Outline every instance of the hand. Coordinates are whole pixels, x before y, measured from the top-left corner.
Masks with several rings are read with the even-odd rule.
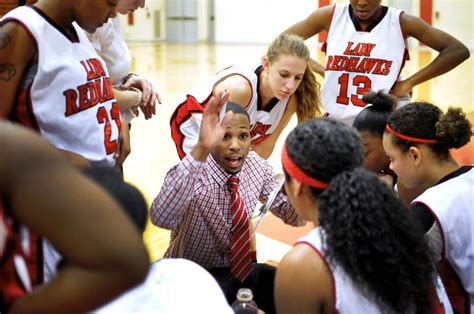
[[[413,93],[413,86],[409,80],[409,79],[405,80],[400,80],[395,83],[390,93],[391,94],[399,98],[407,97],[411,97]]]
[[[142,97],[142,101],[140,105],[140,108],[144,115],[146,120],[150,118],[156,113],[156,103],[161,104],[161,98],[157,91],[154,88],[152,83],[146,79],[135,75],[131,75],[128,79],[122,86],[123,89],[127,89],[133,87],[140,89],[143,93]]]
[[[121,166],[131,151],[130,133],[128,123],[127,124],[125,120],[122,120],[122,126],[118,141],[118,143],[114,157],[116,160],[116,164],[117,166]]]
[[[198,143],[192,148],[191,155],[197,160],[204,161],[213,147],[223,139],[227,125],[228,125],[232,117],[232,112],[227,112],[224,117],[223,121],[219,124],[219,111],[227,102],[229,98],[229,94],[226,92],[220,92],[216,95],[211,97],[204,110],[200,127]]]

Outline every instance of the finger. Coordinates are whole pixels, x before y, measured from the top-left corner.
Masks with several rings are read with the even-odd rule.
[[[232,119],[233,115],[233,113],[232,111],[228,111],[224,116],[223,121],[221,122],[221,126],[224,130],[227,127]]]
[[[209,103],[206,107],[207,108],[205,109],[210,108],[208,109],[210,113],[218,113],[221,108],[222,107],[226,104],[229,98],[229,93],[226,91],[220,92],[214,96],[213,95]]]
[[[163,103],[162,102],[162,99],[159,93],[155,92],[156,97],[159,104]]]
[[[143,99],[146,104],[148,104],[150,101],[153,95],[153,91],[150,87],[150,84],[146,84],[148,83],[145,81],[141,81],[142,85]]]
[[[115,158],[117,163],[117,159],[118,160],[120,156],[121,144],[122,141],[120,137],[119,138],[117,141],[117,145],[116,149],[114,153],[114,160]]]

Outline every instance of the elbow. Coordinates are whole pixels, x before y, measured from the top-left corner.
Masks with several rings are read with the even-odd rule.
[[[467,46],[459,42],[458,44],[452,47],[453,55],[451,56],[455,57],[453,59],[457,60],[459,64],[466,60],[470,57],[470,51]]]
[[[470,52],[468,48],[464,45],[463,46],[461,50],[461,54],[460,52],[462,60],[463,61],[467,60],[470,56]]]
[[[122,278],[123,289],[127,290],[143,282],[147,276],[150,266],[150,262],[148,254],[146,249],[144,245],[140,245],[130,252],[129,250],[127,253],[127,258],[123,262],[121,267],[123,271],[119,274]]]

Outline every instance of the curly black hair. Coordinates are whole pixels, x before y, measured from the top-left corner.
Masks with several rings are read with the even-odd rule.
[[[431,309],[429,291],[432,286],[433,267],[428,248],[423,238],[423,234],[409,216],[404,207],[392,191],[387,188],[377,177],[366,170],[362,169],[363,149],[360,139],[354,129],[340,122],[329,119],[314,119],[297,126],[289,135],[285,144],[290,158],[307,175],[329,184],[328,189],[311,189],[313,196],[319,200],[319,221],[323,232],[327,256],[341,266],[363,293],[367,293],[367,297],[380,305],[384,312],[403,313],[409,312],[429,313]]]
[[[368,132],[375,136],[382,137],[389,117],[396,104],[395,99],[382,91],[376,92],[371,92],[363,96],[362,100],[369,105],[364,108],[356,117],[353,123],[353,127],[359,132]]]
[[[319,197],[319,215],[320,225],[324,231],[323,236],[329,258],[337,262],[359,287],[361,291],[367,291],[373,296],[380,307],[390,313],[431,313],[431,306],[429,292],[433,282],[434,270],[428,247],[422,233],[394,193],[373,174],[366,170],[361,168],[343,172],[332,179],[329,187]]]
[[[338,173],[345,170],[352,169],[363,165],[364,155],[364,150],[359,136],[353,128],[330,118],[318,118],[303,123],[289,133],[286,143],[287,150],[290,157],[306,174],[323,182],[328,182]],[[313,194],[317,197],[321,191],[315,188],[311,188]]]
[[[392,129],[401,134],[417,138],[438,140],[436,144],[417,143],[392,136],[393,143],[397,146],[404,152],[408,151],[411,146],[428,145],[432,150],[441,160],[445,160],[450,156],[449,149],[454,148],[460,148],[469,142],[472,136],[471,124],[464,113],[461,108],[454,108],[450,107],[445,114],[437,107],[431,103],[423,102],[414,102],[393,112],[388,121],[388,123]]]

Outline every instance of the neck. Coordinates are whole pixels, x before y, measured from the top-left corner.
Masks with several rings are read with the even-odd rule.
[[[356,15],[355,17],[362,29],[362,30],[366,30],[370,24],[374,22],[380,15],[382,12],[382,6],[379,6],[373,15],[368,19],[364,21],[358,19]]]
[[[424,183],[425,186],[430,187],[434,186],[435,185],[443,178],[453,172],[459,169],[460,167],[454,160],[450,155],[449,160],[440,162],[436,164],[438,165],[431,165],[428,174]]]
[[[268,74],[265,70],[261,72],[260,77],[260,83],[258,93],[259,98],[260,96],[262,106],[263,108],[275,97],[271,90],[268,80]]]
[[[64,29],[68,34],[73,34],[74,28],[72,24],[74,21],[72,14],[72,1],[56,0],[40,0],[34,5],[42,11],[53,21],[58,25]]]

